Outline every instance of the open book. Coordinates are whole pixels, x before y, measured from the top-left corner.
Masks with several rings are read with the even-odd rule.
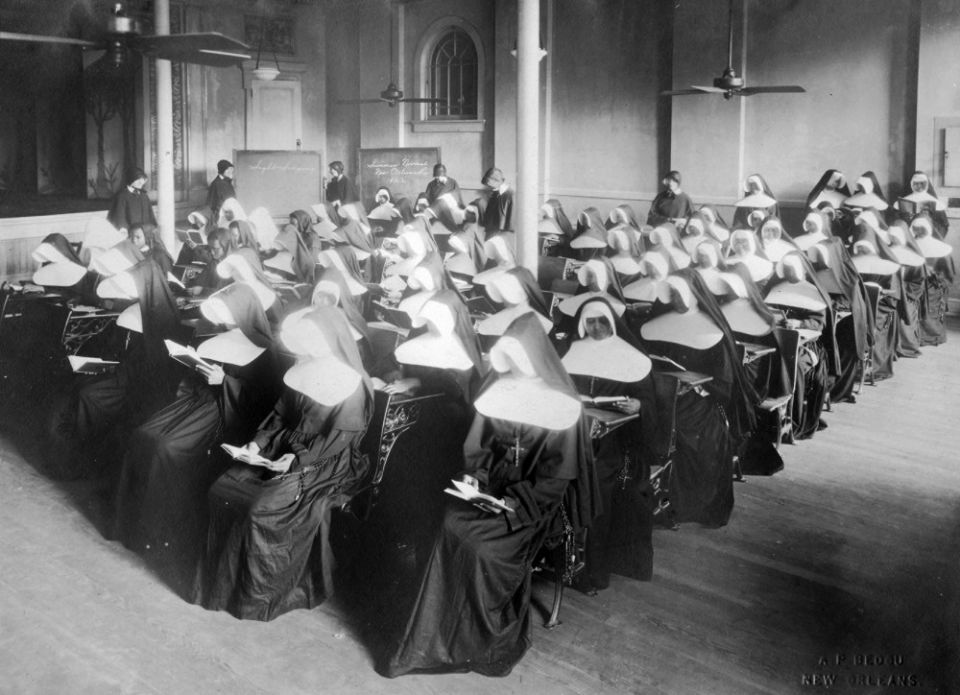
[[[624,396],[602,396],[590,397],[585,395],[581,395],[580,398],[584,405],[595,407],[607,407],[628,401],[630,397]]]
[[[68,355],[68,360],[71,368],[74,373],[83,374],[100,374],[109,373],[115,370],[119,363],[116,361],[105,360],[95,357],[86,357],[74,355]]]
[[[454,487],[445,488],[444,492],[453,496],[470,502],[482,509],[495,513],[501,511],[511,511],[510,507],[506,505],[503,500],[481,492],[477,489],[468,483],[454,479],[451,481]]]
[[[191,241],[197,245],[205,245],[206,242],[202,234],[199,230],[191,229],[176,229],[176,236],[179,241],[184,242]]]
[[[222,443],[221,448],[229,454],[233,459],[249,465],[260,466],[267,466],[273,463],[273,461],[257,454],[255,454],[243,447]]]
[[[170,340],[163,340],[171,357],[175,360],[194,370],[206,375],[215,369],[215,365],[204,360],[193,348],[181,345]]]

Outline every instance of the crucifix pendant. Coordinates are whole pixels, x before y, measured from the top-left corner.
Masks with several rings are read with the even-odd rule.
[[[513,451],[514,466],[520,466],[520,459],[522,455],[525,455],[526,449],[520,446],[520,437],[516,435],[515,439],[514,444],[507,448]]]

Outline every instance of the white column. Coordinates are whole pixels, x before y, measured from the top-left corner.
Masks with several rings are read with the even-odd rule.
[[[540,0],[518,0],[518,26],[517,49],[518,78],[517,121],[517,185],[513,224],[517,237],[518,262],[537,276],[538,253],[537,225],[539,162],[539,6]]]
[[[157,195],[157,217],[163,241],[167,248],[173,250],[175,241],[175,199],[173,153],[173,117],[171,61],[156,59],[157,146],[158,168],[156,185]],[[170,31],[169,0],[155,0],[154,7],[155,31],[157,35],[168,35]]]

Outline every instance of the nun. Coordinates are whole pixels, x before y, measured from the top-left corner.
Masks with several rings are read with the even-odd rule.
[[[98,278],[96,273],[88,269],[66,237],[57,232],[46,236],[31,254],[32,259],[40,265],[31,278],[34,283],[46,288],[56,288],[61,292],[83,304],[96,306],[99,302],[95,290]]]
[[[799,341],[796,370],[794,377],[794,396],[792,404],[792,435],[794,439],[809,439],[822,425],[820,419],[828,394],[828,360],[823,338],[829,329],[827,318],[829,307],[829,297],[824,295],[817,286],[808,279],[807,265],[799,251],[783,257],[777,264],[775,278],[765,290],[765,302],[783,314],[782,325],[789,329],[805,331],[808,339]]]
[[[581,305],[577,318],[577,337],[561,360],[581,396],[586,398],[611,397],[623,399],[606,407],[628,416],[639,415],[636,419],[593,441],[593,452],[599,485],[602,513],[591,523],[586,543],[586,566],[576,585],[582,591],[590,595],[608,587],[611,572],[641,580],[651,580],[653,563],[652,529],[653,525],[653,510],[649,463],[653,458],[651,445],[657,430],[657,408],[651,376],[651,360],[639,349],[639,343],[619,319],[606,299],[597,296]]]
[[[205,553],[198,576],[195,597],[206,609],[227,611],[236,618],[268,621],[290,610],[316,607],[333,593],[334,559],[328,536],[332,510],[346,503],[366,473],[367,461],[358,448],[373,412],[373,386],[363,367],[346,318],[338,308],[321,306],[316,308],[287,329],[280,339],[298,358],[296,364],[283,375],[284,391],[245,448],[245,455],[215,481],[208,494],[209,524]]]
[[[471,671],[490,676],[506,676],[531,646],[531,566],[546,537],[555,532],[564,515],[577,530],[592,519],[596,487],[591,446],[583,419],[579,395],[534,315],[519,316],[491,351],[491,370],[475,401],[476,415],[463,446],[464,472],[456,481],[413,605],[399,639],[378,670],[389,678],[416,671],[435,673]]]
[[[898,217],[908,223],[918,214],[926,211],[929,216],[933,227],[934,237],[940,240],[945,238],[949,228],[949,223],[946,212],[947,206],[945,202],[937,196],[936,192],[927,175],[919,170],[913,173],[909,182],[909,187],[894,204]]]
[[[178,590],[188,595],[193,575],[206,535],[206,494],[210,486],[231,462],[219,449],[211,451],[220,442],[248,441],[280,392],[280,377],[269,322],[253,288],[239,281],[212,295],[201,304],[200,311],[207,321],[226,330],[202,342],[195,352],[211,367],[185,374],[178,387],[178,398],[133,431],[126,451],[114,497],[113,537],[154,564],[163,567],[169,564]]]
[[[902,283],[900,277],[900,265],[890,256],[889,251],[874,229],[866,224],[859,224],[858,240],[853,243],[852,260],[869,291],[873,292],[877,299],[870,302],[875,306],[875,330],[871,361],[873,380],[882,380],[893,376],[893,367],[899,335],[899,321],[905,317]]]
[[[846,198],[850,197],[851,193],[843,173],[836,169],[827,169],[807,196],[806,203],[807,210],[817,210],[823,202],[835,209],[839,209]]]
[[[125,346],[115,372],[91,377],[80,377],[67,396],[51,409],[44,439],[46,467],[56,477],[94,476],[111,470],[122,456],[129,431],[143,422],[158,409],[173,400],[179,373],[164,344],[165,339],[181,339],[184,330],[180,324],[176,303],[164,276],[155,262],[124,254],[115,248],[105,254],[114,259],[125,258],[128,267],[101,281],[97,288],[98,295],[126,307],[117,317],[117,326],[126,331]]]
[[[606,229],[598,210],[594,207],[588,207],[578,215],[575,233],[569,244],[577,259],[585,261],[603,254],[607,248],[607,238]]]
[[[909,233],[907,223],[898,218],[887,228],[887,240],[890,252],[901,267],[901,277],[905,301],[906,318],[900,321],[899,326],[900,333],[897,353],[898,357],[915,358],[921,355],[921,342],[920,327],[921,319],[928,314],[927,293],[927,268],[925,259],[917,246],[914,238]]]
[[[757,399],[745,373],[731,333],[717,304],[694,270],[669,276],[662,284],[650,317],[640,326],[639,337],[647,354],[679,365],[681,371],[695,371],[713,378],[707,383],[679,394],[677,385],[665,391],[670,395],[658,406],[674,416],[675,449],[666,484],[668,502],[662,502],[659,522],[671,526],[681,522],[696,522],[709,527],[720,527],[727,523],[733,508],[733,457],[739,445],[755,428],[754,405]]]
[[[953,250],[950,244],[936,238],[934,231],[934,222],[930,216],[921,212],[910,221],[909,232],[926,261],[927,267],[927,311],[920,324],[920,335],[922,343],[926,345],[937,345],[946,341],[945,317],[947,309],[947,295],[955,276],[954,260],[952,256]]]
[[[729,267],[741,265],[745,268],[750,277],[761,289],[770,278],[774,271],[774,264],[758,252],[758,243],[756,235],[751,230],[737,229],[731,233],[728,255],[725,259],[725,264]]]
[[[856,402],[853,390],[862,366],[862,361],[873,345],[875,324],[868,294],[857,268],[842,241],[831,234],[829,223],[822,211],[810,211],[804,221],[805,233],[794,240],[800,248],[804,250],[820,285],[829,294],[836,319],[836,341],[838,353],[838,373],[831,386],[830,395],[831,402]]]
[[[750,217],[752,213],[758,213],[757,217],[761,220],[771,216],[779,217],[779,207],[776,197],[762,176],[756,173],[747,177],[743,185],[744,196],[734,204],[736,209],[733,220],[733,228],[752,228],[756,225],[750,224]]]
[[[504,333],[517,317],[529,313],[534,313],[546,333],[551,333],[554,324],[550,317],[550,310],[539,286],[530,271],[524,267],[518,266],[491,279],[486,286],[487,296],[497,305],[502,307],[499,311],[483,318],[477,323],[476,330],[482,341],[493,341]]]

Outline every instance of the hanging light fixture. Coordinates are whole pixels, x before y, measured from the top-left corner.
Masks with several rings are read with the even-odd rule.
[[[259,40],[255,67],[252,71],[255,79],[262,81],[273,81],[279,76],[280,71],[275,49],[271,47],[273,54],[275,66],[261,66],[261,56],[266,33],[265,18],[262,14]]]

